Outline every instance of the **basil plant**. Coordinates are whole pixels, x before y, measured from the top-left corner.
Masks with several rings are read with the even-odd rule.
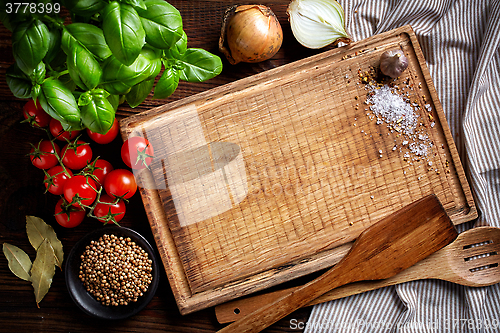
[[[87,128],[96,133],[106,133],[112,125],[119,102],[126,100],[132,108],[142,103],[153,89],[155,99],[168,98],[176,89],[180,80],[191,82],[201,82],[217,76],[222,71],[222,63],[219,57],[203,49],[187,47],[187,36],[183,29],[182,19],[178,10],[164,0],[60,0],[70,15],[70,19],[60,16],[60,5],[50,0],[39,0],[35,3],[15,7],[7,0],[1,0],[0,17],[3,23],[12,33],[12,49],[15,62],[6,72],[6,81],[15,97],[37,99],[48,114],[61,122],[67,131]],[[155,86],[155,79],[161,73],[160,77]]]

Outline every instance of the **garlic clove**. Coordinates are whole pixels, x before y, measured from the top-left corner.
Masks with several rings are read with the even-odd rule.
[[[380,69],[383,74],[392,78],[396,78],[400,76],[404,72],[408,66],[408,60],[401,49],[397,49],[395,50],[390,50],[386,51],[381,55],[380,60]]]
[[[336,44],[341,41],[346,43],[350,43],[350,38],[345,29],[344,16],[344,12],[342,7],[336,0],[293,0],[289,5],[287,11],[293,35],[299,43],[306,47],[313,49],[318,49],[333,43]]]

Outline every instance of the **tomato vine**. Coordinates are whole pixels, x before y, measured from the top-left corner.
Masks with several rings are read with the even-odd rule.
[[[43,139],[36,145],[32,145],[32,150],[28,155],[35,167],[43,169],[45,176],[43,181],[47,192],[60,196],[55,208],[54,215],[57,222],[62,226],[69,228],[75,227],[80,224],[85,216],[99,220],[104,224],[113,223],[118,224],[125,214],[127,201],[137,192],[137,186],[133,173],[126,169],[114,169],[111,163],[99,157],[91,158],[92,154],[90,144],[82,139],[80,134],[72,139],[59,133],[53,134],[53,130],[46,123],[40,124],[35,116],[28,116],[27,119],[33,127],[44,130],[48,139]],[[104,134],[107,136],[105,142],[111,142],[118,135],[118,130]],[[65,147],[61,150],[57,142],[62,138],[66,143]],[[127,140],[121,147],[130,148]],[[97,136],[97,143],[103,142],[102,137]],[[153,156],[152,154],[147,156],[149,164]],[[43,119],[43,115],[39,115],[37,119]],[[128,159],[123,163],[129,163]]]

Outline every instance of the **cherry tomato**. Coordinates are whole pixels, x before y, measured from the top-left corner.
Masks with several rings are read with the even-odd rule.
[[[47,140],[42,140],[37,146],[32,148],[29,154],[32,164],[36,167],[42,169],[47,169],[51,168],[57,164],[58,160],[55,154],[60,154],[60,149],[57,144],[53,145],[51,141]]]
[[[57,203],[55,207],[55,218],[58,223],[62,226],[68,228],[73,228],[81,224],[81,223],[85,217],[86,213],[84,209],[80,207],[76,207],[68,204],[62,197]]]
[[[137,189],[137,186],[134,175],[129,170],[123,169],[115,169],[109,173],[106,177],[104,181],[104,188],[107,194],[113,197],[119,197],[124,199],[128,199],[134,195]]]
[[[101,134],[94,132],[93,132],[89,129],[86,130],[89,137],[95,142],[99,144],[107,144],[113,141],[117,136],[119,131],[119,127],[118,120],[115,118],[113,123],[111,127],[106,134]]]
[[[66,169],[67,173],[65,172],[63,166],[57,165],[47,171],[44,179],[44,183],[47,190],[49,192],[56,195],[63,195],[63,188],[66,181],[73,175],[70,169]]]
[[[52,119],[43,109],[38,100],[36,104],[31,98],[23,107],[23,112],[24,118],[28,120],[32,124],[39,127],[44,127],[48,126],[51,119]]]
[[[100,198],[94,209],[93,213],[98,219],[100,221],[106,224],[110,222],[118,223],[124,217],[126,210],[125,202],[121,199],[113,198],[106,194],[100,196]]]
[[[81,131],[65,131],[60,121],[56,119],[52,118],[54,119],[51,119],[49,125],[49,129],[51,133],[57,140],[64,141],[68,141],[73,139],[77,137],[80,132]]]
[[[80,202],[83,205],[90,206],[95,200],[97,196],[97,191],[96,193],[97,186],[96,182],[92,178],[81,175],[76,175],[67,180],[63,188],[63,194],[65,199],[70,203],[75,206],[80,206]]]
[[[134,169],[140,169],[147,168],[150,164],[154,155],[154,151],[152,146],[146,138],[140,137],[131,137],[125,141],[121,148],[121,155],[122,159],[127,166]]]
[[[84,168],[91,161],[92,157],[92,150],[89,144],[81,140],[77,140],[76,142],[69,143],[63,148],[62,153],[63,157],[62,160],[65,165],[71,169],[76,170]]]
[[[94,176],[93,178],[97,183],[99,189],[101,187],[100,186],[104,184],[105,177],[106,177],[108,173],[115,169],[114,168],[111,164],[111,163],[103,159],[98,158],[91,163],[85,168],[85,172]]]

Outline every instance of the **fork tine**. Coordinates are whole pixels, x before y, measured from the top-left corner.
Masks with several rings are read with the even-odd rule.
[[[491,285],[500,281],[500,228],[488,227],[484,226],[470,229],[459,235],[454,245],[455,258],[453,270],[458,273],[458,283],[475,287]]]
[[[479,267],[479,268],[474,270],[474,273],[480,273],[487,274],[490,276],[492,276],[500,274],[500,265],[497,263],[491,265]]]
[[[499,253],[500,255],[500,243],[497,243],[489,241],[491,243],[480,245],[468,248],[462,250],[461,254],[464,259],[467,258],[471,258],[477,256],[478,256],[489,253]]]
[[[471,229],[469,233],[469,238],[460,239],[458,246],[460,246],[460,250],[462,258],[468,258],[484,254],[485,253],[490,253],[495,252],[500,253],[500,233],[496,228],[494,229],[490,227],[480,227]],[[471,243],[471,239],[474,239],[474,236],[478,241]]]
[[[487,255],[483,257],[479,256],[475,258],[471,258],[471,260],[465,261],[464,262],[465,267],[470,270],[478,269],[479,268],[483,267],[485,268],[492,265],[496,267],[498,266],[500,259],[499,253],[491,255]]]

